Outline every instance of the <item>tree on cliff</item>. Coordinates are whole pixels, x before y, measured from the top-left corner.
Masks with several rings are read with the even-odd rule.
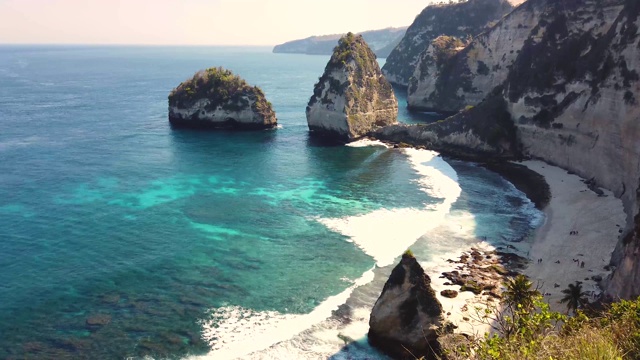
[[[582,291],[582,284],[580,281],[576,281],[575,284],[569,284],[567,289],[562,290],[562,293],[566,295],[558,302],[562,303],[566,303],[568,313],[572,310],[574,311],[587,303],[586,296],[588,295]]]
[[[507,306],[513,310],[520,308],[527,310],[531,309],[534,305],[534,301],[540,296],[540,292],[536,289],[532,289],[533,283],[525,276],[521,274],[503,284],[507,288],[503,293],[503,301]]]

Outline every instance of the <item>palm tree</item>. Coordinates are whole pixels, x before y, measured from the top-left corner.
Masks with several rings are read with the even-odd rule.
[[[528,310],[534,307],[534,300],[540,296],[540,292],[536,289],[532,289],[533,283],[525,276],[521,274],[503,284],[506,289],[503,293],[503,302],[508,306],[515,309],[520,305],[523,308]]]
[[[567,304],[567,314],[572,310],[574,311],[587,302],[587,293],[582,291],[582,284],[580,281],[576,281],[575,284],[569,284],[567,289],[562,290],[562,293],[566,295],[558,302]]]

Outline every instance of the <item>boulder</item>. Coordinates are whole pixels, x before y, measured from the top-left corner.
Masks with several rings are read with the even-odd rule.
[[[173,127],[200,128],[262,129],[272,128],[277,125],[277,120],[271,104],[266,99],[262,90],[256,86],[251,86],[243,79],[228,70],[218,67],[199,71],[190,79],[183,82],[171,92],[168,98],[169,106],[169,121]]]
[[[310,100],[306,109],[306,113],[309,129],[315,134],[324,135],[333,139],[343,141],[352,141],[368,134],[382,126],[394,124],[397,120],[398,104],[390,84],[381,73],[376,57],[364,40],[362,36],[349,33],[340,39],[339,44],[335,48],[333,54],[326,67],[324,73],[314,88],[314,93]]]
[[[443,326],[443,313],[442,306],[437,299],[429,278],[412,254],[405,252],[401,261],[393,270],[381,294],[373,308],[370,318],[368,338],[371,345],[396,359],[413,359],[422,357],[433,358],[438,348],[437,338],[439,329]]]
[[[454,298],[458,296],[458,291],[454,290],[446,289],[448,290],[443,290],[439,293],[444,297],[449,298]]]

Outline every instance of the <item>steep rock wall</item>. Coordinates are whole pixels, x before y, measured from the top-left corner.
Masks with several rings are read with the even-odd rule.
[[[401,261],[393,270],[372,310],[369,323],[368,339],[371,344],[396,359],[415,359],[419,357],[434,358],[438,349],[437,338],[444,322],[442,305],[438,300],[431,284],[431,280],[411,253],[405,253],[402,257]]]
[[[484,147],[475,140],[487,140],[480,136],[483,127],[505,109],[516,131],[512,139],[502,138],[513,145],[509,147],[514,156],[529,155],[560,166],[611,190],[624,201],[628,221],[623,234],[609,234],[610,240],[619,244],[611,259],[617,270],[606,284],[607,292],[614,297],[631,297],[640,295],[640,88],[640,2],[636,0],[529,0],[515,10],[492,29],[478,38],[443,66],[458,70],[447,73],[441,69],[435,80],[435,91],[422,98],[432,97],[433,105],[444,104],[445,110],[458,110],[468,105],[478,105],[440,123],[425,127],[439,134],[432,141],[432,147],[446,150],[450,146],[462,146],[472,150]],[[486,101],[504,100],[504,108],[497,114],[486,113]],[[480,61],[495,71],[484,75],[475,65]],[[453,140],[451,136],[470,132],[476,134],[464,143],[459,135]],[[462,114],[468,119],[460,122]]]
[[[499,20],[502,16],[512,10],[512,5],[506,0],[471,0],[461,3],[431,5],[424,9],[416,18],[401,41],[387,58],[386,62],[382,69],[383,73],[391,83],[402,86],[408,86],[421,53],[427,49],[433,40],[442,35],[453,36],[463,40],[476,35],[489,28],[492,22]]]
[[[313,133],[323,135],[342,141],[350,141],[363,136],[379,127],[396,123],[398,107],[396,99],[391,86],[382,74],[374,54],[360,35],[356,36],[350,33],[341,39],[326,67],[324,73],[314,88],[314,94],[310,99],[306,113],[309,128]]]
[[[538,64],[541,59],[531,59],[532,51],[527,51],[547,44],[557,36],[597,37],[608,31],[620,10],[620,1],[563,1],[531,0],[524,3],[502,19],[488,31],[478,36],[465,48],[459,52],[449,61],[438,67],[434,66],[431,54],[425,53],[416,67],[408,91],[408,103],[410,108],[454,112],[467,106],[475,105],[481,101],[497,86],[503,83],[509,75],[514,73],[511,69],[516,61]],[[570,62],[562,51],[571,52],[574,48],[567,45],[561,37],[556,43],[563,45],[561,52],[553,51],[541,55],[563,58],[566,65],[570,67]],[[529,77],[544,78],[549,76],[548,69],[524,69]],[[567,34],[558,34],[566,29]],[[540,57],[541,51],[534,51]]]

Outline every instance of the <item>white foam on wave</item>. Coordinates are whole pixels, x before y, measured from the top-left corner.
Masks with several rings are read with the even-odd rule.
[[[361,304],[362,308],[355,308],[349,326],[338,329],[331,319],[332,311],[345,304],[355,289],[373,281],[374,273],[372,268],[345,291],[327,299],[310,313],[302,315],[283,314],[275,311],[259,312],[232,306],[214,310],[209,320],[203,321],[203,337],[210,343],[212,350],[208,355],[191,358],[196,359],[224,359],[245,358],[251,354],[251,358],[295,358],[316,358],[320,355],[333,354],[338,359],[341,355],[340,350],[344,344],[343,336],[356,340],[365,339],[368,328],[368,315],[373,304]],[[433,204],[424,204],[422,208],[381,209],[364,215],[341,218],[321,218],[316,220],[329,228],[346,236],[376,260],[377,266],[391,265],[398,256],[421,237],[444,222],[452,205],[461,194],[456,172],[433,151],[410,149],[403,149],[413,168],[420,176],[417,182],[421,191],[440,201]],[[380,142],[368,140],[362,140],[348,145],[353,147],[376,146],[388,146]],[[300,344],[297,335],[304,332],[312,332]],[[362,313],[360,318],[356,313]]]
[[[322,218],[317,220],[330,229],[346,236],[357,245],[366,253],[375,259],[378,266],[384,266],[391,265],[396,258],[419,239],[423,235],[440,224],[444,220],[452,205],[460,195],[461,191],[455,171],[433,151],[413,149],[404,149],[414,170],[421,176],[417,181],[421,190],[433,198],[441,199],[440,203],[432,204],[426,204],[421,208],[379,209],[367,214],[342,218]]]
[[[235,306],[225,307],[213,310],[210,314],[210,318],[201,322],[204,328],[203,337],[210,344],[212,351],[206,355],[190,357],[189,359],[233,359],[266,349],[274,344],[285,341],[330,317],[333,311],[346,302],[350,295],[356,288],[372,281],[374,277],[373,268],[366,272],[349,287],[339,294],[329,297],[318,306],[310,314],[283,314],[276,311],[256,311]]]
[[[389,148],[390,146],[378,140],[364,139],[359,139],[361,140],[354,141],[346,144],[346,146],[351,147],[360,147],[379,146]]]

